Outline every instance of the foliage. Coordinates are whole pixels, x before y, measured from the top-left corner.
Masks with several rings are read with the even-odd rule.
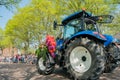
[[[78,0],[76,1],[72,0],[71,0],[64,1],[64,4],[66,4],[67,10],[68,8],[67,13],[69,9],[69,12],[73,11],[71,12],[73,12],[81,10],[82,8],[86,8],[86,10],[91,12],[95,14],[96,15],[107,14],[114,9],[115,9],[115,6],[117,5],[110,5],[115,2],[112,0],[93,0],[95,1],[89,0]]]
[[[38,58],[43,57],[44,61],[46,58],[47,49],[45,45],[44,47],[38,47],[40,48],[36,49],[35,54]]]
[[[2,43],[4,34],[3,36],[3,31],[0,27],[0,48],[4,47],[3,46]]]
[[[119,12],[117,13],[116,13],[114,17],[115,17],[112,24],[107,25],[107,28],[110,29],[105,32],[113,35],[114,35],[118,33],[120,33],[120,12]]]
[[[4,30],[0,28],[0,50],[2,50],[6,47],[7,47],[11,45],[11,42],[9,37],[5,36],[4,31]]]

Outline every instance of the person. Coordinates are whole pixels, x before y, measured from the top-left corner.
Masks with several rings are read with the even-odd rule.
[[[44,60],[46,57],[47,49],[44,43],[43,43],[39,45],[41,46],[38,47],[38,49],[36,49],[35,54],[37,56],[37,60],[39,60],[40,57],[43,57]]]
[[[53,36],[47,35],[46,38],[46,45],[48,49],[48,51],[53,59],[57,56],[55,54],[56,48],[56,44],[55,40]]]
[[[47,47],[49,55],[51,56],[49,56],[50,62],[50,63],[54,65],[55,63],[56,53],[55,55],[56,47],[56,42],[54,37],[50,35],[47,34],[46,37],[45,43]]]

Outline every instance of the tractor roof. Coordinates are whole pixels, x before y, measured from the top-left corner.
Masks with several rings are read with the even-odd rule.
[[[83,16],[83,13],[85,13],[85,16],[83,17],[91,17],[91,14],[87,12],[83,11],[78,11],[80,12],[76,12],[70,15],[64,19],[62,20],[62,24],[65,25],[70,21],[74,19],[75,19],[79,18]]]

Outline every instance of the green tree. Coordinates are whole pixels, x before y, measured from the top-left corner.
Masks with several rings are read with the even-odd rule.
[[[22,9],[19,9],[19,13],[18,13],[14,16],[12,20],[9,21],[6,27],[6,34],[9,35],[14,35],[15,37],[16,38],[11,41],[15,42],[16,40],[16,39],[20,41],[22,41],[22,42],[24,45],[25,50],[27,50],[28,47],[29,49],[29,45],[32,44],[36,43],[40,44],[43,39],[45,38],[46,33],[53,34],[54,34],[54,32],[52,28],[52,26],[54,19],[58,13],[59,16],[59,12],[55,12],[57,11],[55,5],[53,8],[53,4],[55,4],[51,2],[46,0],[47,1],[34,2],[36,1],[32,2],[32,4],[31,5],[26,7]]]
[[[5,41],[5,37],[7,36],[4,35],[4,31],[1,27],[0,29],[0,49],[2,52],[3,54],[3,50],[6,46]]]
[[[112,23],[113,24],[110,24],[108,25],[109,29],[110,30],[105,32],[113,35],[114,35],[118,33],[120,33],[120,27],[119,29],[120,25],[120,12],[116,13],[114,17],[115,17]]]
[[[86,10],[91,12],[96,15],[104,14],[108,14],[109,13],[116,8],[116,7],[117,6],[112,4],[116,1],[112,0],[93,0],[95,1],[89,0],[75,0],[77,1],[71,0],[66,0],[68,1],[63,1],[63,4],[66,4],[65,8],[66,7],[67,8],[67,12],[74,12],[79,11],[83,8],[86,8]]]
[[[0,27],[0,51],[1,49],[3,53],[3,47],[2,42],[4,34],[3,36],[3,31]]]

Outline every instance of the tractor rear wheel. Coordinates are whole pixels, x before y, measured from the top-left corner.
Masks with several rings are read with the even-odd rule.
[[[110,73],[110,72],[114,71],[115,68],[119,66],[120,62],[120,50],[116,45],[112,44],[108,47],[107,46],[107,50],[106,57],[107,55],[106,59],[105,70],[104,72],[106,73]]]
[[[75,39],[69,43],[66,49],[66,65],[68,72],[72,77],[73,78],[75,79],[73,80],[95,80],[99,79],[99,78],[102,73],[104,69],[104,63],[105,65],[103,50],[102,45],[101,47],[100,43],[98,43],[93,40],[86,38],[77,38]]]

